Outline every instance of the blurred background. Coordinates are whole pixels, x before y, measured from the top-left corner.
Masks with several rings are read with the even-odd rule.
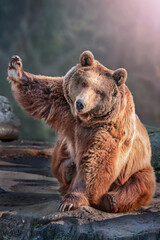
[[[78,63],[80,54],[85,50],[91,50],[97,59],[108,68],[115,69],[122,67],[126,68],[128,72],[128,77],[127,84],[133,94],[136,107],[136,111],[143,123],[153,126],[160,127],[160,1],[158,0],[99,0],[66,0],[0,0],[0,95],[4,95],[10,100],[14,112],[19,118],[21,122],[20,134],[20,138],[34,140],[45,140],[49,141],[55,139],[55,134],[44,122],[35,120],[20,108],[13,98],[9,84],[6,80],[7,72],[7,67],[12,55],[18,55],[22,58],[25,71],[37,74],[53,76],[62,76],[74,65]]]

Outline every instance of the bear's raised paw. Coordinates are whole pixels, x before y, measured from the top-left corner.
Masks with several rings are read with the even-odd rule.
[[[20,57],[16,55],[14,55],[11,60],[8,66],[8,80],[11,81],[19,82],[19,81],[22,77],[23,72],[23,68],[22,61]]]

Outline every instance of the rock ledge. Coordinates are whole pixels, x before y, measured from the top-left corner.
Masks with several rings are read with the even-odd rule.
[[[110,239],[118,240],[122,239],[145,240],[155,239],[156,240],[160,239],[160,211],[155,212],[148,209],[147,210],[141,209],[141,211],[135,212],[128,214],[110,214],[99,211],[94,209],[90,207],[82,207],[78,210],[64,213],[54,213],[53,215],[49,215],[45,217],[33,217],[25,215],[21,215],[6,213],[2,213],[0,220],[0,240],[19,240],[21,239],[26,240],[30,239],[32,240],[69,239],[101,239],[112,240]]]

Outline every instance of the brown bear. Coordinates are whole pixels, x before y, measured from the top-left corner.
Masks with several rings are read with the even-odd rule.
[[[94,207],[101,210],[114,213],[131,211],[143,205],[147,205],[155,193],[155,176],[154,171],[151,165],[151,151],[149,138],[146,130],[135,113],[135,108],[132,95],[125,84],[127,78],[127,74],[126,70],[121,68],[114,71],[107,68],[94,59],[93,54],[89,51],[84,51],[80,57],[80,63],[75,66],[63,77],[49,77],[38,75],[34,75],[23,71],[22,60],[17,56],[13,56],[8,69],[8,78],[12,85],[12,89],[17,102],[31,115],[38,119],[44,118],[47,123],[58,133],[58,139],[53,151],[52,166],[53,173],[57,178],[60,184],[60,190],[64,196],[60,203],[59,210],[64,211],[73,210],[86,205]]]

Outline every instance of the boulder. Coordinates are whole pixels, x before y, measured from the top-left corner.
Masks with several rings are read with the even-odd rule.
[[[154,168],[156,173],[157,181],[160,182],[160,129],[158,128],[151,127],[147,127],[147,128],[149,135],[151,143],[152,153],[152,165]]]
[[[0,140],[5,141],[10,141],[18,139],[18,128],[20,125],[20,123],[18,119],[13,113],[11,107],[11,105],[9,101],[6,97],[2,96],[0,96]]]
[[[22,215],[18,215],[14,213],[2,213],[0,219],[0,239],[5,240],[21,240],[19,239],[28,240],[40,240],[63,239],[68,240],[72,239],[76,240],[90,240],[94,239],[117,240],[152,240],[150,239],[156,240],[160,239],[160,214],[159,209],[160,205],[158,205],[156,210],[151,209],[151,207],[146,210],[142,209],[137,212],[133,212],[128,214],[111,214],[99,211],[94,209],[90,207],[82,207],[78,210],[62,213],[56,213],[43,217],[30,216]]]

